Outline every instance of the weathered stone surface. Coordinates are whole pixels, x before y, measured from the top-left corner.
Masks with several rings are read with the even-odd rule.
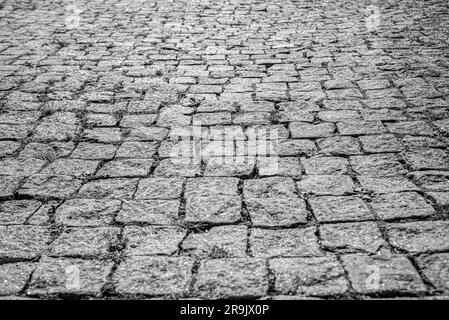
[[[343,264],[348,273],[349,278],[355,291],[362,294],[395,294],[399,293],[406,294],[412,294],[425,292],[426,288],[418,273],[414,268],[411,262],[404,256],[399,255],[379,256],[370,256],[359,254],[351,254],[342,256]]]
[[[7,260],[33,259],[39,256],[44,250],[50,240],[50,234],[48,228],[44,227],[36,226],[13,225],[11,226],[0,226],[0,261]]]
[[[0,296],[10,295],[14,295],[20,293],[25,287],[31,274],[36,267],[36,263],[11,263],[9,264],[4,264],[0,265],[0,283],[2,284],[0,287]]]
[[[48,255],[53,256],[82,257],[106,257],[112,255],[114,248],[118,246],[118,235],[121,229],[114,227],[100,227],[96,228],[66,228],[51,245],[48,251]]]
[[[245,198],[246,207],[251,218],[251,220],[254,226],[270,227],[281,226],[289,226],[301,223],[306,223],[308,214],[304,200],[297,198],[290,198],[282,197],[278,198],[267,197],[263,198]]]
[[[415,192],[404,192],[400,193],[392,193],[375,196],[371,204],[375,213],[380,219],[387,220],[398,219],[402,218],[425,217],[430,216],[435,214],[435,210],[426,202],[424,198]]]
[[[211,259],[223,258],[246,257],[247,245],[247,227],[243,226],[216,226],[205,232],[199,233],[190,233],[182,243],[182,247],[183,253],[192,256]]]
[[[353,193],[355,187],[353,182],[350,176],[346,175],[307,175],[302,177],[302,179],[296,183],[298,188],[299,192],[308,194],[323,195],[344,195]]]
[[[181,257],[145,256],[133,256],[128,258],[118,266],[117,270],[114,275],[115,289],[119,294],[130,295],[134,295],[141,294],[151,296],[182,296],[187,294],[189,284],[191,280],[191,273],[193,266],[193,259]]]
[[[420,256],[416,261],[421,271],[425,276],[437,289],[442,290],[447,292],[449,289],[449,253],[441,253],[439,254],[428,255]]]
[[[222,223],[233,223],[239,221],[241,218],[241,201],[240,197],[234,196],[223,196],[203,197],[192,197],[187,199],[185,221],[188,222]]]
[[[260,259],[244,258],[232,258],[226,259],[203,260],[200,265],[194,287],[195,295],[202,297],[219,298],[254,298],[264,296],[268,289],[268,280],[266,266],[264,261]]]
[[[370,212],[366,204],[359,198],[355,196],[320,196],[318,197],[312,197],[309,201],[314,215],[319,222],[361,221],[366,220],[373,220],[374,216]]]
[[[361,252],[375,254],[387,244],[382,238],[382,236],[375,222],[358,222],[356,223],[352,223],[330,224],[321,226],[319,229],[322,246],[327,250],[334,252],[350,253],[357,252]]]
[[[82,295],[99,296],[104,285],[106,284],[107,278],[112,269],[113,264],[112,262],[97,260],[85,260],[73,258],[59,258],[43,257],[33,273],[30,284],[26,292],[28,295],[35,296],[49,297],[61,295]]]
[[[178,227],[158,226],[150,227],[137,227],[132,226],[124,228],[124,237],[127,244],[126,251],[131,256],[163,254],[171,255],[179,250],[178,245],[180,244],[186,233],[185,231]]]
[[[116,218],[116,221],[124,224],[135,223],[147,223],[157,225],[172,225],[177,223],[180,201],[178,200],[123,200],[122,206]]]
[[[0,266],[13,281],[1,296],[8,299],[41,298],[105,299],[140,298],[248,298],[279,299],[283,297],[315,299],[391,298],[406,297],[440,299],[448,296],[445,258],[449,207],[449,65],[447,61],[447,6],[445,0],[367,1],[262,1],[258,0],[88,1],[59,6],[48,0],[35,1],[3,1],[1,7],[0,60],[0,229]],[[385,275],[378,289],[364,288],[364,265],[381,265]],[[286,284],[267,266],[276,259],[310,261],[286,265],[282,272],[298,279]],[[65,265],[70,263],[68,277],[81,266],[82,285],[66,281]],[[347,270],[340,272],[343,255],[361,254]],[[28,262],[43,266],[37,282],[25,266]],[[254,262],[223,262],[231,258]]]
[[[249,241],[251,253],[256,257],[270,257],[321,256],[322,254],[318,245],[318,240],[315,234],[315,228],[275,230],[253,228],[251,231],[251,235]]]
[[[348,290],[348,284],[345,278],[344,270],[335,257],[329,256],[324,257],[286,258],[277,258],[269,261],[269,267],[275,275],[275,289],[277,293],[290,295],[295,294],[309,296],[327,296],[343,294]]]
[[[113,221],[114,216],[120,208],[121,204],[120,200],[102,199],[72,199],[65,202],[57,208],[55,216],[55,222],[62,225],[78,227],[103,226],[110,225]]]
[[[445,251],[449,246],[449,223],[446,221],[423,221],[419,222],[413,222],[393,224],[388,224],[387,231],[389,242],[395,247],[410,253]]]

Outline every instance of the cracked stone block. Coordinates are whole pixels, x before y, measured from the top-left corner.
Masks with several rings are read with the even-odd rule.
[[[254,257],[283,257],[306,256],[322,256],[315,233],[315,228],[310,228],[274,230],[253,228],[249,239],[250,249]]]
[[[137,190],[134,196],[135,199],[176,199],[180,197],[182,191],[184,180],[183,178],[148,178],[140,180],[138,185]]]
[[[238,196],[238,187],[239,179],[232,177],[207,177],[201,178],[189,178],[186,185],[185,192],[185,198],[197,197],[218,196]]]
[[[141,112],[156,113],[158,110],[158,105],[152,101],[132,101],[129,103],[128,110],[130,112]]]
[[[9,264],[4,264],[0,265],[0,283],[2,284],[0,287],[0,296],[15,295],[21,292],[25,287],[31,274],[36,267],[36,263],[11,263]]]
[[[182,249],[185,254],[197,257],[212,259],[223,258],[246,257],[247,241],[247,226],[233,226],[220,226],[212,228],[210,230],[200,233],[190,233],[182,243]]]
[[[159,127],[138,127],[136,128],[131,128],[129,133],[126,138],[126,142],[131,141],[156,141],[156,142],[164,140],[167,137],[168,133],[168,129]]]
[[[291,157],[258,157],[257,162],[257,169],[260,177],[279,176],[289,176],[295,178],[300,178],[302,173],[300,164],[299,159]]]
[[[224,223],[235,223],[241,219],[241,199],[237,196],[213,196],[209,197],[192,197],[187,199],[186,208],[186,214],[185,221],[187,222]]]
[[[363,90],[369,90],[384,89],[390,86],[390,83],[388,79],[363,79],[365,80],[361,80],[357,81],[358,86]]]
[[[12,226],[0,226],[0,261],[8,260],[27,259],[33,259],[38,257],[44,250],[47,244],[50,240],[50,234],[47,228],[38,226],[10,225]]]
[[[402,109],[406,108],[406,105],[404,101],[400,99],[392,97],[384,97],[386,98],[370,99],[364,100],[363,103],[370,109],[380,109],[387,108],[398,109]]]
[[[74,193],[81,187],[82,181],[72,176],[60,175],[55,176],[38,174],[30,177],[20,189],[18,193],[23,196],[27,196],[47,198],[65,198],[69,196]]]
[[[310,156],[318,152],[317,148],[312,140],[305,140],[301,139],[297,140],[289,139],[279,139],[277,147],[279,156]]]
[[[362,188],[366,192],[381,193],[390,193],[406,191],[419,191],[419,188],[406,178],[400,176],[392,177],[374,177],[363,175],[357,177],[360,183]]]
[[[265,261],[261,259],[247,258],[230,258],[228,259],[223,259],[203,260],[198,270],[197,279],[194,285],[194,294],[198,296],[212,299],[247,298],[255,298],[265,296],[268,289],[268,281]]]
[[[353,196],[322,196],[318,197],[312,197],[309,201],[314,215],[319,222],[333,222],[354,221],[373,220],[374,218],[367,206],[360,198]]]
[[[343,264],[348,273],[349,278],[355,291],[361,294],[384,294],[393,293],[414,294],[426,292],[426,287],[410,261],[405,256],[397,255],[375,256],[369,256],[361,254],[342,255]]]
[[[307,175],[302,177],[302,180],[296,182],[299,192],[308,194],[323,195],[345,195],[350,194],[355,192],[355,186],[350,176],[346,175]]]
[[[123,200],[123,204],[121,209],[116,218],[117,222],[126,224],[133,223],[148,223],[156,225],[172,225],[177,223],[178,219],[178,213],[180,204],[180,200]]]
[[[191,123],[191,118],[192,118],[189,114],[193,113],[193,109],[184,107],[174,106],[171,106],[164,108],[159,112],[159,116],[156,124],[160,127],[170,127],[188,125]]]
[[[261,227],[268,227],[289,226],[307,222],[307,214],[308,214],[304,200],[297,198],[278,198],[246,198],[245,202],[248,213],[254,226]]]
[[[362,144],[364,150],[368,153],[376,153],[399,152],[403,151],[403,147],[401,145],[394,135],[388,134],[381,135],[371,135],[363,136],[359,137]]]
[[[191,274],[193,266],[193,260],[187,257],[169,257],[133,256],[128,258],[118,266],[113,278],[115,283],[115,291],[120,294],[127,294],[132,295],[141,294],[151,296],[183,296],[187,294],[192,275]]]
[[[193,177],[201,175],[201,167],[198,161],[195,161],[195,159],[180,159],[173,158],[169,159],[163,159],[159,164],[155,170],[154,175],[158,177]]]
[[[176,226],[166,226],[138,227],[130,226],[124,228],[124,238],[127,244],[125,252],[131,256],[154,255],[159,254],[170,255],[176,253],[179,249],[179,245],[186,235],[186,231]]]
[[[27,295],[34,296],[50,297],[59,295],[63,296],[76,295],[82,295],[99,296],[107,281],[107,277],[111,271],[113,266],[112,262],[97,260],[85,260],[73,258],[59,258],[43,257],[37,266],[32,276],[30,284],[26,291]]]
[[[415,172],[409,173],[409,177],[419,186],[423,189],[431,191],[449,191],[449,173],[444,171],[417,171]]]
[[[96,170],[99,164],[99,161],[84,160],[74,159],[58,159],[43,169],[40,174],[47,175],[54,175],[52,176],[62,175],[78,177],[82,178],[83,177],[91,176]]]
[[[408,172],[403,166],[398,159],[396,155],[392,154],[374,154],[370,155],[356,156],[352,156],[348,159],[354,172],[359,175],[374,176],[384,177],[393,176],[399,176],[407,173]]]
[[[358,121],[346,121],[337,123],[338,130],[341,135],[357,135],[355,136],[364,135],[372,135],[384,133],[386,130],[381,121],[364,121],[360,120]]]
[[[356,155],[361,154],[360,146],[359,146],[358,142],[355,138],[349,137],[344,137],[338,136],[336,137],[332,137],[323,139],[319,139],[317,142],[319,148],[322,154],[326,155],[341,156]]]
[[[138,178],[131,179],[121,178],[113,178],[115,179],[94,180],[87,183],[82,186],[77,195],[78,197],[83,198],[106,198],[127,199],[131,199],[137,187]]]
[[[291,108],[287,108],[283,107],[285,108],[280,108],[278,114],[277,113],[279,123],[300,122],[305,122],[309,123],[313,122],[314,118],[314,115],[309,112],[301,110],[299,110]]]
[[[255,157],[248,156],[246,157],[212,157],[207,160],[206,168],[204,174],[205,176],[212,177],[233,177],[231,176],[240,177],[245,177],[250,176],[253,172],[255,168]]]
[[[348,285],[343,268],[335,257],[331,256],[323,257],[306,257],[284,258],[278,258],[270,260],[269,267],[275,275],[275,282],[274,286],[277,293],[289,295],[322,296],[329,296],[342,294],[346,293],[348,289]]]
[[[268,197],[285,198],[297,198],[294,182],[291,178],[283,177],[268,177],[266,178],[245,180],[243,184],[243,190],[245,198],[264,198]]]
[[[9,200],[11,201],[0,202],[0,225],[19,224],[24,224],[31,215],[38,210],[41,205],[41,201],[31,200]]]
[[[376,223],[374,222],[357,222],[355,223],[344,223],[323,225],[319,228],[320,232],[321,243],[324,249],[334,252],[349,253],[363,252],[366,253],[374,254],[387,245],[385,241],[384,241]]]
[[[1,160],[0,161],[0,172],[5,175],[24,177],[29,176],[37,172],[45,165],[46,161],[38,159],[14,158],[6,158]]]
[[[122,143],[118,149],[115,156],[118,158],[130,158],[147,159],[153,157],[157,150],[157,144],[158,143],[154,142],[127,141]]]
[[[69,199],[56,209],[55,218],[55,222],[66,226],[81,227],[93,227],[104,226],[112,224],[115,213],[120,209],[121,204],[121,200],[103,199]]]
[[[403,192],[401,193],[393,193],[378,195],[373,198],[371,205],[377,216],[383,220],[391,220],[405,218],[425,217],[437,214],[430,204],[426,203],[425,199],[416,192]]]
[[[81,228],[72,227],[66,228],[50,246],[47,255],[61,257],[76,257],[101,258],[108,257],[112,254],[114,249],[118,246],[118,236],[120,232],[120,229],[116,227],[107,227]]]
[[[117,149],[116,145],[109,144],[95,143],[84,142],[80,142],[76,148],[70,156],[73,158],[85,159],[94,160],[105,160],[112,159]]]
[[[291,133],[292,138],[316,138],[325,137],[333,135],[335,130],[335,126],[333,123],[329,123],[311,124],[299,122],[293,122],[289,124],[289,129]]]
[[[315,156],[308,158],[301,158],[301,162],[305,169],[305,173],[308,175],[344,175],[349,173],[349,164],[348,160],[342,157],[328,157]]]
[[[449,222],[445,221],[422,221],[418,222],[408,222],[406,223],[388,224],[386,230],[388,237],[390,243],[395,247],[410,253],[435,252],[448,250],[449,246]]]
[[[403,155],[405,159],[410,165],[412,170],[416,171],[423,170],[449,170],[449,157],[446,151],[437,149],[422,149],[418,150],[413,150],[413,152],[407,152]]]
[[[445,291],[449,291],[449,253],[438,253],[440,254],[427,255],[421,256],[415,259],[417,264],[424,275],[437,289]]]
[[[151,159],[123,159],[119,160],[115,160],[108,162],[97,171],[96,176],[99,177],[104,178],[123,177],[134,177],[145,176],[149,173],[151,168],[154,161]]]

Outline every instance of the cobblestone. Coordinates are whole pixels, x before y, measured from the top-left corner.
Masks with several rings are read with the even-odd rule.
[[[448,296],[449,139],[448,30],[447,5],[443,0],[335,1],[184,0],[162,1],[97,0],[93,1],[5,1],[0,6],[0,284],[0,296],[14,299],[33,298],[115,299],[126,298],[261,298],[265,299],[342,298],[440,298]],[[380,14],[367,12],[368,5],[374,5]]]

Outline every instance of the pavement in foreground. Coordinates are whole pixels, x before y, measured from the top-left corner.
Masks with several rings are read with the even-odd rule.
[[[0,3],[0,295],[4,298],[260,298],[265,299],[294,298],[447,297],[449,290],[449,80],[449,6],[447,1],[261,1],[239,0],[201,1],[6,1]]]

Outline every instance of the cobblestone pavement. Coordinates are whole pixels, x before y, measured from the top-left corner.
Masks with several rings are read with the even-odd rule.
[[[9,298],[150,298],[294,298],[447,297],[449,292],[449,50],[449,6],[447,1],[274,1],[248,0],[154,1],[46,1],[5,0],[0,5],[0,295]],[[250,134],[262,129],[277,133],[276,157],[264,157],[248,145]],[[191,161],[192,136],[200,128],[200,161]]]

